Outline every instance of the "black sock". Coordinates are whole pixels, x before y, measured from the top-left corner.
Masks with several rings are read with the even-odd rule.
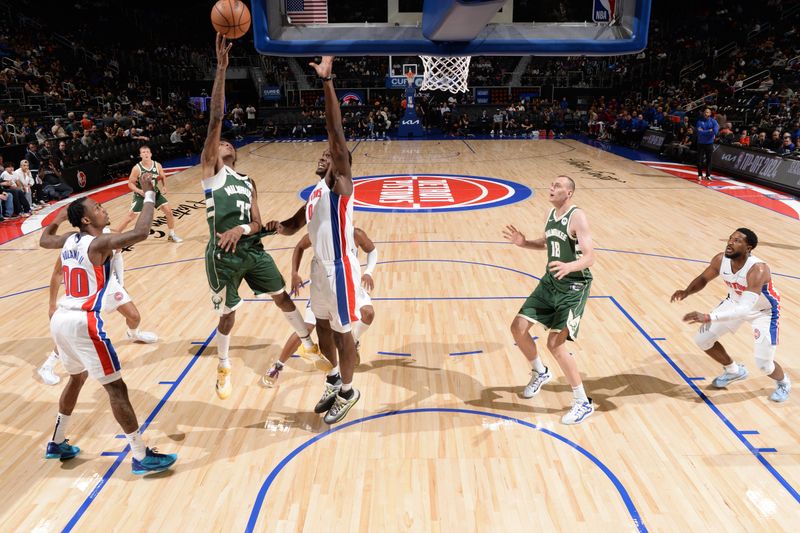
[[[347,400],[351,399],[354,393],[354,388],[353,390],[352,388],[347,391],[340,391],[339,394],[341,396]]]
[[[327,376],[326,381],[328,383],[332,385],[336,384],[337,382],[341,380],[341,378],[339,373],[336,374],[332,376]]]

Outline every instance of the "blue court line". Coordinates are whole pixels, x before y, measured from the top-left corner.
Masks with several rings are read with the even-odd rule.
[[[478,354],[483,353],[483,350],[477,350],[475,351],[458,352],[450,353],[449,356],[460,356]]]
[[[703,381],[707,378],[703,377],[688,377],[687,379],[694,381]],[[654,338],[653,340],[655,340]]]
[[[300,358],[300,355],[294,354],[289,357],[293,358]]]
[[[175,383],[175,381],[159,381],[158,384],[161,385],[174,385]]]
[[[117,457],[128,454],[126,453],[128,452],[124,450],[120,452],[103,452],[99,455],[104,456],[115,456]]]
[[[755,448],[755,450],[759,453],[776,453],[778,449],[774,448]]]
[[[756,435],[760,434],[758,430],[741,430],[738,432],[742,435]]]
[[[202,345],[206,343],[202,341],[201,341],[192,341],[191,344],[194,345]]]
[[[662,337],[653,337],[652,340],[657,341],[666,341],[666,338]]]
[[[355,152],[362,142],[362,140],[358,140],[356,144],[352,150],[350,151],[351,155],[355,153]]]
[[[34,288],[21,291],[14,293],[9,294],[0,296],[0,299],[9,298],[15,296],[21,295],[27,293],[44,289],[48,288],[50,286],[39,286],[41,287],[36,287]]]
[[[64,533],[72,531],[78,522],[122,463],[130,451],[130,446],[126,445],[124,449],[91,491],[74,515],[69,520],[62,531]],[[162,398],[141,426],[139,431],[143,434],[147,428],[177,388],[200,357],[217,332],[216,327],[206,340],[204,344],[191,359],[174,383],[166,392]]]
[[[557,433],[520,419],[492,412],[455,408],[419,408],[377,414],[350,421],[334,427],[311,438],[297,447],[281,460],[264,481],[258,493],[244,531],[248,533],[255,531],[256,525],[268,491],[278,475],[292,459],[304,450],[322,439],[337,432],[356,425],[392,416],[427,413],[437,413],[468,414],[494,418],[509,421],[540,432],[566,444],[589,460],[605,474],[619,494],[632,520],[638,531],[644,533],[647,529],[626,489],[612,471],[593,454],[578,444]]]
[[[408,357],[412,355],[413,354],[408,353],[388,352],[382,351],[380,351],[376,353],[380,355],[393,356],[397,356]]]
[[[800,494],[775,468],[761,453],[762,449],[753,447],[746,438],[721,411],[712,400],[703,393],[695,383],[674,361],[646,332],[642,327],[613,296],[607,296],[614,304],[673,369],[690,387],[722,422],[742,443],[795,500],[800,504]]]
[[[467,141],[462,139],[463,142],[467,147],[473,154],[476,154],[476,152]]]

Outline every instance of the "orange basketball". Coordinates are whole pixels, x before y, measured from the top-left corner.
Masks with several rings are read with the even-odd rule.
[[[215,30],[229,39],[236,39],[244,35],[250,27],[251,21],[251,16],[248,8],[241,0],[218,0],[212,8],[211,15],[211,20]]]

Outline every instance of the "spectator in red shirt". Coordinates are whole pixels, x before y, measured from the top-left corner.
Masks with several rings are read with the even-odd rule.
[[[92,129],[93,123],[91,119],[89,117],[88,113],[83,113],[83,117],[81,121],[81,125],[84,131],[87,131]]]

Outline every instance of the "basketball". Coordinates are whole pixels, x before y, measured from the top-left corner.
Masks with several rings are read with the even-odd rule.
[[[237,39],[244,35],[250,28],[251,18],[250,12],[247,6],[241,0],[218,0],[212,8],[211,15],[211,21],[216,31],[229,39]]]

